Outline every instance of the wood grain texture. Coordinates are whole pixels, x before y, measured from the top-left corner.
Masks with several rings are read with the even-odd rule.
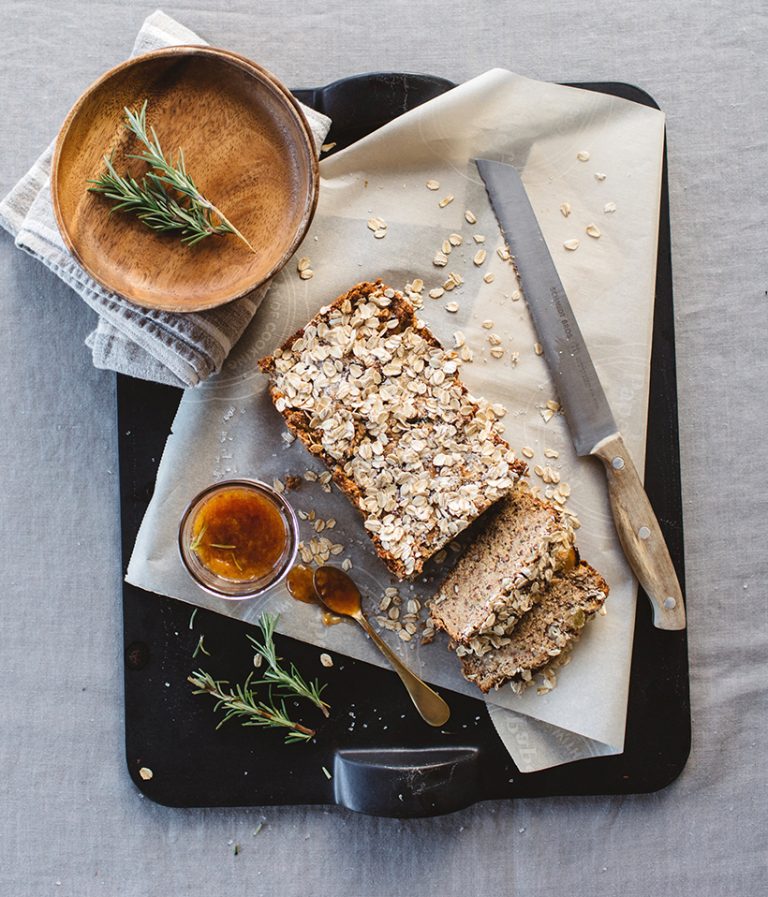
[[[686,621],[682,591],[656,516],[646,494],[641,480],[621,435],[617,434],[604,440],[596,446],[592,453],[603,461],[607,476],[610,502],[619,538],[628,561],[653,606],[654,624],[657,628],[671,630],[685,629]]]
[[[296,101],[276,79],[253,62],[231,52],[207,47],[179,46],[153,52],[115,67],[91,86],[76,103],[61,128],[54,155],[51,190],[58,224],[67,246],[90,275],[107,288],[140,305],[174,312],[197,311],[217,306],[248,293],[275,274],[293,254],[311,222],[317,201],[318,167],[311,132]],[[235,236],[211,237],[192,247],[182,245],[177,234],[156,234],[130,214],[110,213],[112,201],[87,191],[87,181],[101,173],[104,153],[112,153],[116,169],[139,178],[148,170],[145,162],[127,157],[141,149],[137,139],[123,127],[123,107],[139,107],[148,99],[147,123],[156,129],[166,155],[174,155],[183,146],[188,170],[203,193],[226,214],[256,248],[253,254]]]

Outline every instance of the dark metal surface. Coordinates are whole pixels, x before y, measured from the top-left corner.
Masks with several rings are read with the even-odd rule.
[[[134,782],[151,799],[173,806],[246,806],[280,804],[339,804],[362,813],[406,817],[451,812],[478,801],[496,798],[648,792],[664,787],[682,771],[691,744],[686,633],[654,630],[647,600],[638,603],[631,676],[625,752],[621,756],[590,759],[527,775],[519,774],[495,732],[481,701],[450,692],[451,721],[439,732],[420,722],[391,671],[341,657],[331,670],[320,666],[318,648],[279,636],[277,647],[307,675],[327,681],[332,713],[327,721],[311,709],[291,708],[301,719],[319,730],[315,744],[284,746],[279,733],[243,728],[234,723],[214,731],[213,701],[193,696],[185,678],[201,661],[215,677],[241,681],[253,663],[244,623],[199,609],[190,628],[191,607],[183,603],[124,585],[124,605],[126,762]],[[662,197],[645,482],[679,576],[683,584],[683,540],[678,441],[668,199],[665,162]],[[139,525],[152,493],[157,467],[181,394],[179,390],[118,376],[123,558],[126,567]],[[383,74],[346,79],[324,88],[295,92],[301,100],[331,114],[335,124],[327,139],[342,148],[380,124],[452,87],[448,82],[423,76]],[[653,105],[647,94],[627,84],[577,85]],[[211,657],[191,658],[201,633]],[[138,775],[143,765],[155,773],[147,782]]]
[[[521,287],[555,386],[555,391],[563,405],[577,455],[587,455],[603,439],[619,432],[570,304],[519,174],[512,165],[492,160],[478,159],[477,166],[518,271]]]

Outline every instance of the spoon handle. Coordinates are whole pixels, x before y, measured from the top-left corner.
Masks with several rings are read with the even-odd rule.
[[[446,702],[431,688],[403,664],[399,658],[379,636],[373,629],[368,621],[362,614],[354,616],[374,643],[389,661],[405,686],[418,712],[427,723],[436,727],[444,725],[450,716],[450,710]]]

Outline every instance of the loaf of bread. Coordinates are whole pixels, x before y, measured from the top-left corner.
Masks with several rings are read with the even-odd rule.
[[[479,535],[468,547],[430,603],[430,614],[435,628],[444,630],[452,641],[479,655],[505,644],[518,621],[532,607],[555,573],[574,560],[573,532],[565,517],[552,503],[538,499],[521,483],[499,503],[497,511],[488,516]]]
[[[484,693],[509,681],[519,691],[538,673],[569,651],[585,625],[603,606],[609,591],[607,583],[588,563],[581,562],[571,570],[554,575],[547,590],[539,595],[539,599],[518,622],[505,645],[481,654],[463,651],[461,646],[454,646],[460,656],[464,678],[475,683]]]
[[[259,366],[270,377],[270,396],[289,428],[332,472],[333,480],[359,510],[377,553],[400,579],[417,575],[427,560],[512,490],[525,468],[499,434],[500,428],[492,408],[470,396],[458,373],[459,362],[454,352],[444,349],[401,293],[379,282],[359,284],[327,306]]]

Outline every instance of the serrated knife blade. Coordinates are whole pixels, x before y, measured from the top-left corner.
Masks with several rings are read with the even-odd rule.
[[[618,534],[627,559],[653,605],[654,624],[658,629],[685,629],[685,612],[680,586],[657,520],[613,416],[586,345],[519,174],[513,165],[479,158],[476,163],[517,270],[522,290],[565,414],[577,454],[597,456],[603,461],[608,479],[609,496]]]

